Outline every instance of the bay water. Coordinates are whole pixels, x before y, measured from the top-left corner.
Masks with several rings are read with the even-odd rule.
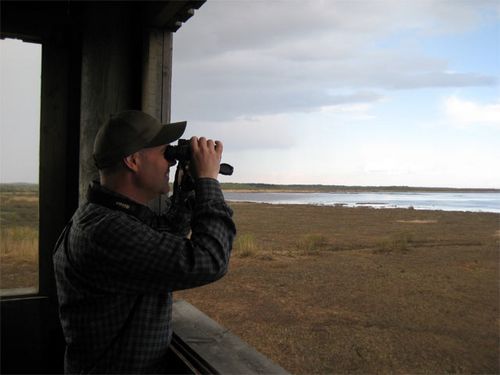
[[[224,192],[225,200],[276,204],[305,204],[333,206],[338,205],[350,207],[397,208],[410,208],[426,210],[489,212],[500,213],[500,192],[362,192],[356,193],[352,192],[340,193],[306,193],[284,192],[275,193],[267,192]]]

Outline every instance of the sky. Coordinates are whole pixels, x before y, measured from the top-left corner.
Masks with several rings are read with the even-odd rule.
[[[224,144],[223,160],[236,168],[233,176],[221,176],[222,182],[252,182],[286,184],[376,185],[500,188],[500,4],[496,1],[467,0],[351,0],[208,0],[174,35],[172,98],[172,121],[188,120],[185,136],[200,135],[222,140]],[[40,68],[41,48],[37,45],[8,40],[0,40],[0,182],[36,182],[38,178]]]
[[[298,184],[385,185],[500,188],[500,5],[497,1],[423,0],[384,1],[292,0],[243,1],[208,0],[174,36],[172,120],[188,120],[186,136],[199,135],[220,139],[224,142],[223,160],[235,166],[234,176],[220,178],[226,182],[250,182]]]
[[[24,43],[19,40],[6,39],[0,41],[0,182],[22,182],[37,183],[39,174],[38,168],[39,164],[40,102],[41,78],[41,45],[31,43]]]

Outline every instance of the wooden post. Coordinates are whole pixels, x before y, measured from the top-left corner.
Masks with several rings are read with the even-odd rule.
[[[151,29],[146,31],[144,44],[143,61],[142,98],[142,110],[158,119],[163,123],[170,123],[171,105],[172,56],[172,33],[158,29]],[[150,206],[156,213],[161,213],[165,211],[166,207],[166,196],[162,196],[151,203]]]
[[[172,70],[172,33],[157,29],[151,30],[146,31],[143,56],[143,70],[142,93],[142,110],[157,118],[164,123],[171,121],[170,120],[171,82]]]
[[[93,147],[95,135],[108,116],[114,113],[129,109],[140,109],[140,100],[141,74],[140,61],[137,57],[141,52],[141,26],[135,17],[135,3],[124,3],[117,7],[112,3],[97,3],[88,7],[85,22],[86,27],[83,34],[82,65],[80,154],[81,158],[80,173],[80,202],[84,201],[88,186],[91,181],[99,177],[93,159]]]
[[[42,72],[40,132],[39,214],[39,294],[53,298],[56,294],[52,262],[53,248],[61,231],[76,208],[78,203],[78,128],[80,88],[80,61],[79,48],[72,48],[79,45],[77,35],[71,40],[69,31],[66,35],[56,34],[45,39],[42,48]]]

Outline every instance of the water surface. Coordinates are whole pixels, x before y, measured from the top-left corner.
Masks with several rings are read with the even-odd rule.
[[[225,192],[224,196],[229,201],[239,201],[278,204],[302,204],[325,205],[342,205],[350,207],[358,207],[365,206],[377,208],[408,208],[432,210],[459,211],[486,212],[493,212],[500,213],[500,193],[452,192],[371,192],[349,193],[295,193],[291,192],[281,193],[257,192]]]

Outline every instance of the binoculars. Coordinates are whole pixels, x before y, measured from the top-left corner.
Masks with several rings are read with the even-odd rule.
[[[185,139],[178,139],[178,145],[174,146],[167,146],[164,155],[165,159],[169,161],[178,161],[181,163],[188,163],[191,159],[191,150],[190,141]],[[219,173],[225,175],[232,175],[234,168],[230,165],[225,163],[221,163]]]

